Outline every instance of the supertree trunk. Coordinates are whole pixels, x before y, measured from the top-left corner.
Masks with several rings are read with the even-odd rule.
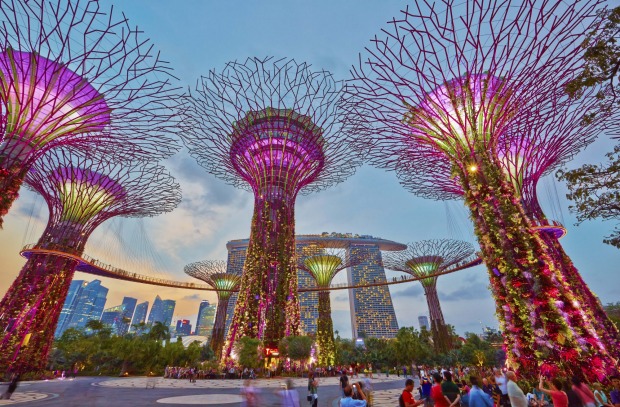
[[[318,295],[319,296],[318,303],[317,338],[316,338],[319,350],[318,357],[318,365],[323,367],[335,365],[335,346],[334,339],[333,322],[331,316],[331,310],[330,291],[320,291]]]
[[[465,202],[469,208],[481,248],[481,255],[488,268],[493,293],[496,299],[498,314],[504,333],[506,352],[512,364],[526,377],[536,377],[540,370],[538,365],[550,360],[559,365],[564,372],[582,372],[590,377],[604,373],[591,368],[591,360],[600,356],[603,367],[610,367],[612,362],[598,340],[592,327],[582,316],[582,311],[576,306],[574,297],[562,279],[559,265],[549,255],[549,249],[537,235],[516,196],[514,186],[505,178],[499,165],[487,151],[475,151],[466,170],[455,165],[455,171],[460,178],[465,195]]]
[[[257,196],[255,200],[255,206],[244,271],[241,280],[238,298],[230,330],[227,353],[229,355],[236,340],[244,335],[261,339],[265,346],[276,347],[282,337],[299,334],[300,312],[297,297],[297,273],[295,257],[294,199],[287,199],[280,189]]]
[[[17,164],[5,168],[4,159],[0,156],[0,194],[1,192],[0,201],[0,228],[2,228],[4,216],[7,214],[14,201],[18,198],[20,189],[27,171],[24,170],[21,165]]]
[[[229,298],[224,299],[220,298],[218,302],[215,319],[212,332],[211,337],[209,341],[209,345],[214,352],[216,356],[216,360],[220,360],[222,354],[225,338],[225,329],[226,313],[229,301]]]
[[[424,285],[424,289],[430,316],[431,329],[436,350],[440,352],[447,352],[451,347],[451,341],[441,308],[437,292],[436,285]]]
[[[585,315],[595,328],[598,335],[601,341],[614,358],[620,359],[620,334],[617,328],[607,315],[600,301],[590,289],[575,266],[571,259],[566,253],[558,239],[550,233],[542,233],[541,237],[549,249],[549,253],[560,266],[563,279],[567,282],[574,295],[581,305]],[[546,221],[546,217],[539,203],[534,190],[533,193],[526,194],[526,206],[532,218],[542,221]]]
[[[617,327],[609,318],[597,296],[592,292],[574,264],[569,256],[567,255],[558,239],[548,233],[541,236],[549,249],[551,254],[561,266],[561,272],[563,277],[571,288],[575,296],[579,302],[586,317],[592,322],[601,341],[614,358],[620,359],[620,334]]]
[[[77,261],[59,256],[34,254],[27,262],[0,303],[0,325],[4,331],[4,336],[0,344],[0,365],[9,371],[22,373],[28,371],[39,371],[45,369],[57,322],[73,276],[78,263]]]

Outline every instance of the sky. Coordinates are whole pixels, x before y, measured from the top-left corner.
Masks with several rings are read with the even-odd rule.
[[[126,14],[132,25],[137,25],[161,52],[163,59],[169,61],[183,87],[191,86],[211,69],[221,70],[226,62],[256,56],[289,57],[332,72],[336,79],[348,79],[350,68],[373,36],[398,14],[404,2],[392,0],[372,1],[347,0],[238,2],[141,0],[102,0]],[[182,187],[183,199],[176,211],[146,220],[118,219],[107,221],[94,233],[86,247],[86,254],[124,269],[178,281],[192,281],[182,272],[185,265],[194,261],[226,259],[226,241],[248,237],[253,203],[251,194],[226,184],[200,168],[184,149],[164,163]],[[436,202],[419,198],[402,189],[393,173],[365,165],[346,181],[330,189],[298,198],[295,211],[297,233],[346,232],[365,234],[405,243],[434,238],[462,239],[474,242],[473,229],[462,202]],[[604,303],[620,301],[620,251],[601,242],[613,228],[613,222],[592,221],[575,226],[575,216],[569,213],[565,186],[549,177],[540,182],[539,195],[548,216],[563,221],[569,233],[561,242],[591,288]],[[479,266],[439,278],[438,289],[445,319],[460,333],[481,331],[481,325],[498,327],[485,268]],[[0,294],[4,294],[26,261],[18,255],[24,244],[36,242],[45,225],[48,210],[41,198],[23,188],[21,196],[5,218],[4,229],[0,233]],[[119,305],[124,295],[152,303],[156,295],[177,301],[175,319],[190,319],[194,326],[200,300],[216,301],[215,293],[158,287],[101,278],[103,285],[109,288],[107,307]],[[417,317],[428,313],[421,285],[414,282],[390,287],[399,326],[418,326]],[[351,337],[348,291],[331,291],[334,328],[344,337]],[[603,162],[605,153],[613,148],[614,142],[603,136],[568,164],[569,169],[585,163]],[[75,279],[94,280],[94,276],[76,272]],[[346,280],[343,272],[334,282]],[[399,275],[388,271],[388,277]]]

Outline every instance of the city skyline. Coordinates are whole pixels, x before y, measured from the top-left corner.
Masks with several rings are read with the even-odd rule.
[[[263,6],[208,5],[192,2],[172,6],[162,2],[135,1],[130,4],[106,1],[122,9],[133,24],[140,26],[176,69],[175,73],[188,85],[193,85],[198,77],[213,68],[220,69],[226,61],[250,56],[285,55],[307,60],[316,67],[331,70],[338,79],[348,79],[348,68],[357,61],[357,56],[387,21],[398,14],[401,4],[395,1],[377,3],[367,2],[359,7],[326,2],[313,6],[276,2]],[[156,251],[167,267],[140,266],[154,274],[166,268],[169,277],[191,281],[182,274],[184,264],[206,258],[226,259],[226,241],[248,235],[252,201],[247,195],[204,173],[184,152],[167,161],[167,165],[182,185],[184,199],[179,209],[170,214],[146,221],[108,221],[87,246],[86,254],[117,266],[138,271],[129,260],[116,258],[112,245],[105,244],[118,229],[146,229]],[[300,197],[297,206],[299,215],[296,221],[296,233],[320,233],[325,230],[349,231],[353,233],[368,233],[404,243],[431,238],[456,238],[471,241],[471,226],[459,201],[445,204],[418,198],[406,192],[391,173],[364,165],[353,177],[329,191],[308,197]],[[613,266],[620,258],[618,249],[602,244],[602,238],[612,230],[614,223],[594,221],[575,227],[575,217],[568,213],[564,185],[548,178],[540,186],[541,195],[548,195],[542,205],[557,218],[563,218],[568,234],[561,242],[593,290],[604,303],[620,300],[615,289],[620,283],[620,279]],[[483,266],[445,276],[439,293],[447,323],[454,325],[459,333],[479,330],[481,320],[486,325],[496,327],[493,302],[487,289],[488,281]],[[34,230],[45,222],[45,215],[40,215],[41,202],[28,191],[23,191],[0,232],[0,263],[5,265],[0,291],[4,293],[19,271],[24,261],[18,254],[21,246],[36,240]],[[399,326],[418,326],[417,317],[426,307],[421,288],[416,282],[390,287]],[[215,303],[215,293],[156,288],[161,297],[177,300],[176,319],[189,319],[195,327],[197,305],[202,299]],[[139,302],[153,300],[153,287],[101,278],[103,285],[111,288],[107,300],[118,305],[124,296],[136,297]],[[343,337],[350,337],[349,300],[346,291],[332,291],[334,329]],[[571,169],[585,162],[602,162],[604,153],[611,150],[613,143],[603,137],[568,164]],[[283,13],[308,16],[308,21],[322,21],[320,29],[299,19],[292,18],[281,24],[265,24],[242,33],[234,27],[250,26],[256,17],[272,21]],[[227,25],[231,34],[218,41],[204,41],[203,38],[218,38]],[[93,280],[94,276],[78,273],[74,280]],[[256,37],[271,38],[271,41],[254,41]],[[344,281],[342,274],[335,282]]]

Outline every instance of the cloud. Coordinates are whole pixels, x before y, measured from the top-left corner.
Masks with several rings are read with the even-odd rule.
[[[477,300],[489,296],[489,291],[486,283],[479,281],[479,279],[470,280],[470,281],[461,287],[448,293],[441,291],[439,292],[439,296],[442,302],[451,302],[467,300]]]
[[[197,300],[201,300],[203,299],[203,295],[197,294],[198,293],[191,295],[187,295],[183,297],[182,296],[182,300],[188,300],[186,301]]]
[[[392,298],[404,297],[413,298],[421,297],[423,295],[424,291],[420,284],[410,284],[403,290],[391,292]]]

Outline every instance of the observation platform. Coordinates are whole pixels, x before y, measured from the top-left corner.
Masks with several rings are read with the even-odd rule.
[[[360,235],[348,233],[326,233],[314,235],[296,235],[296,243],[319,243],[323,244],[328,248],[343,248],[349,245],[366,244],[372,244],[377,245],[380,250],[385,251],[398,251],[407,249],[407,245],[393,241],[367,235]],[[235,248],[248,247],[249,239],[230,240],[226,246],[228,250]]]
[[[539,232],[544,233],[550,234],[558,240],[564,237],[567,233],[566,228],[559,222],[552,220],[538,220],[532,219],[533,229]]]
[[[184,282],[158,278],[127,271],[102,262],[87,255],[83,254],[82,256],[58,250],[35,248],[35,244],[29,244],[24,247],[19,254],[27,259],[36,254],[57,256],[74,260],[79,263],[75,270],[93,275],[138,283],[184,289],[192,290],[211,291],[217,291],[212,287],[205,284],[199,284],[191,282]],[[407,275],[383,282],[372,283],[356,285],[350,285],[346,283],[331,284],[329,288],[322,288],[316,287],[299,289],[298,292],[306,292],[340,290],[401,284],[420,280],[421,278],[412,277]],[[482,260],[478,256],[468,261],[456,265],[452,268],[438,273],[429,275],[424,277],[425,278],[447,274],[482,264]],[[230,290],[234,292],[239,290]]]

